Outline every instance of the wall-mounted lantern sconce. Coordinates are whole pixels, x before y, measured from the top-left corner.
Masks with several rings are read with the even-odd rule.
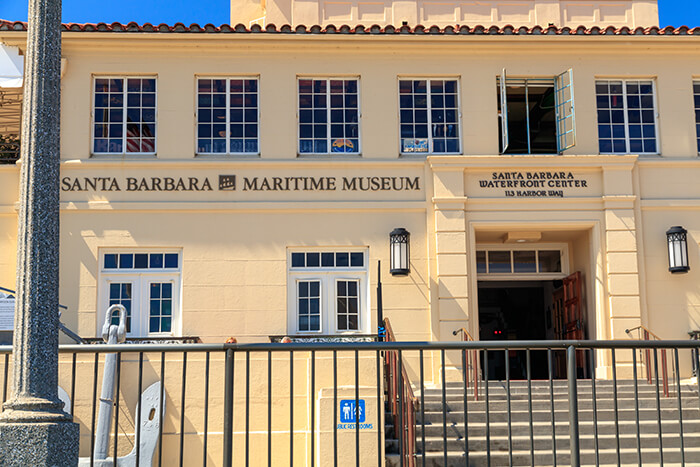
[[[666,233],[667,237],[668,251],[669,271],[672,273],[685,273],[689,271],[687,240],[687,230],[680,226],[672,226]]]
[[[395,276],[404,276],[410,274],[410,233],[403,228],[395,228],[390,234],[390,273]]]

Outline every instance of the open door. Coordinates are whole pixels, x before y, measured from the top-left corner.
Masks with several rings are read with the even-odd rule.
[[[577,271],[563,279],[563,285],[553,293],[554,307],[553,306],[555,332],[557,339],[564,340],[586,340],[586,332],[585,311],[583,305],[583,298],[582,294],[583,288],[581,272]],[[586,354],[583,352],[577,352],[577,372],[584,377],[588,377],[588,365],[586,365]],[[565,371],[565,363],[563,359],[557,363],[558,371]]]

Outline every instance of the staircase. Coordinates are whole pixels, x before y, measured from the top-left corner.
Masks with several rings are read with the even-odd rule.
[[[581,465],[618,465],[618,432],[619,436],[619,463],[623,465],[638,465],[637,425],[641,442],[641,460],[643,465],[660,465],[660,426],[664,465],[681,465],[681,442],[677,393],[674,386],[668,399],[660,390],[660,409],[657,410],[656,387],[643,380],[638,381],[639,426],[635,412],[634,382],[630,380],[617,380],[618,422],[615,422],[614,390],[612,381],[596,381],[597,445],[598,457],[596,461],[596,439],[593,420],[593,402],[591,380],[578,380],[578,398]],[[554,426],[556,449],[553,448],[549,381],[532,381],[532,410],[530,418],[527,381],[511,381],[511,435],[512,449],[509,449],[507,398],[505,381],[489,381],[489,441],[491,466],[549,466],[555,463],[552,453],[556,451],[556,465],[561,466],[570,465],[569,405],[567,380],[558,380],[553,382],[554,402]],[[425,466],[466,466],[463,388],[462,383],[446,383],[445,425],[443,425],[442,387],[426,388],[424,392],[424,445],[420,408],[417,415],[415,466],[422,466],[425,456]],[[479,401],[475,402],[470,389],[467,404],[468,410],[467,441],[469,452],[469,466],[488,466],[485,387],[482,382]],[[700,402],[696,386],[681,385],[685,465],[700,465]],[[386,467],[399,466],[398,446],[391,426],[386,426]],[[531,422],[533,435],[531,446],[530,429]],[[415,393],[420,401],[420,391]]]

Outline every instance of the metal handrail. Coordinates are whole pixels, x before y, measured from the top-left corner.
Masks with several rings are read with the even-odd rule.
[[[637,336],[639,340],[648,341],[663,341],[663,339],[643,325],[638,325],[638,326],[625,330],[625,333],[632,338],[632,332],[637,331]],[[666,352],[665,348],[661,350],[661,365],[663,390],[665,397],[670,397],[668,370],[668,361]],[[640,349],[641,359],[645,367],[648,385],[653,383],[651,359],[652,358],[650,349]],[[654,354],[654,359],[656,359],[656,351]],[[658,382],[658,374],[655,375]]]
[[[416,452],[416,414],[419,400],[415,397],[400,351],[389,351],[385,353],[385,366],[387,381],[387,391],[393,422],[394,430],[399,442],[399,452],[403,459],[403,465],[414,467],[414,456]],[[386,339],[388,343],[396,342],[396,338],[388,318],[384,318],[384,324],[386,331]]]
[[[462,370],[466,373],[464,375],[466,387],[469,387],[469,379],[470,368],[473,378],[473,392],[474,398],[477,402],[479,399],[478,387],[479,383],[479,359],[478,350],[470,350],[472,351],[463,350],[463,360],[467,366]],[[454,336],[460,333],[462,334],[462,341],[468,342],[471,341],[475,341],[469,332],[463,327],[462,327],[452,332]]]

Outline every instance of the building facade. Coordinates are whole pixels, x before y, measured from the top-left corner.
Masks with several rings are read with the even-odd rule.
[[[698,250],[700,85],[700,29],[647,27],[657,21],[655,2],[594,2],[586,6],[563,2],[523,2],[516,7],[482,3],[459,5],[418,2],[405,11],[396,4],[258,4],[260,11],[233,4],[232,15],[241,12],[238,26],[64,25],[61,136],[61,302],[68,307],[61,320],[83,337],[99,337],[106,308],[118,302],[128,307],[130,337],[195,337],[204,342],[222,342],[233,335],[240,342],[268,341],[273,335],[365,337],[376,333],[378,271],[383,284],[383,311],[401,340],[453,340],[453,331],[463,327],[478,339],[627,339],[625,330],[643,325],[664,339],[684,339],[699,326]],[[19,165],[0,164],[0,286],[14,288]],[[687,229],[689,273],[670,273],[666,231],[675,225]],[[410,231],[410,274],[391,276],[389,233],[399,227]],[[25,47],[26,23],[0,22],[2,49],[17,61]],[[577,315],[567,319],[562,312],[563,287],[573,284]],[[455,25],[479,17],[493,27]],[[597,369],[603,377],[609,368],[601,358]],[[368,22],[363,26],[341,26],[339,22]],[[572,322],[579,334],[566,334]],[[614,26],[591,26],[606,20]]]

